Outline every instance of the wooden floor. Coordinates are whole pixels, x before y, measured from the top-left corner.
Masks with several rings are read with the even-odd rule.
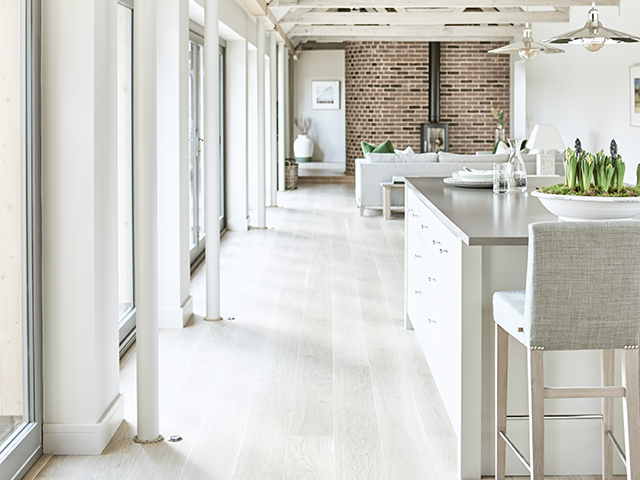
[[[116,479],[120,480],[281,479],[447,480],[455,477],[455,439],[414,333],[403,329],[403,220],[358,216],[351,184],[308,184],[281,196],[281,207],[268,210],[269,229],[227,233],[221,243],[222,316],[230,319],[214,323],[204,322],[204,268],[191,281],[196,316],[184,329],[160,331],[161,434],[183,436],[183,442],[141,446],[130,441],[136,430],[135,347],[121,361],[121,387],[125,400],[125,420],[101,457],[44,456],[25,478],[30,479]]]

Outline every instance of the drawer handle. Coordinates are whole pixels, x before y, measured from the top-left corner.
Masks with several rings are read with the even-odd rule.
[[[434,282],[435,284],[436,280],[434,277],[428,277],[428,281],[430,282]]]
[[[411,208],[409,208],[406,210],[410,213],[412,213],[415,211]]]
[[[428,321],[429,324],[434,324],[438,323],[436,321],[429,318]]]
[[[419,217],[420,216],[414,213],[411,213],[412,217],[417,218],[415,217]]]
[[[421,227],[421,229],[429,229],[429,226],[427,225],[422,224]]]
[[[422,256],[418,254],[414,254],[414,258],[418,259],[419,257],[421,260]]]
[[[442,249],[439,249],[439,253],[442,254],[448,254],[448,250],[444,249],[440,248]]]
[[[439,241],[433,240],[432,243],[433,241],[433,245],[439,245],[442,243]]]
[[[422,295],[422,292],[417,290],[415,290],[415,294],[417,295],[419,295],[417,294]]]

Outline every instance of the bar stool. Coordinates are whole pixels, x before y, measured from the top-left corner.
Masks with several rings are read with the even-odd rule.
[[[496,480],[504,480],[506,447],[510,447],[529,471],[533,480],[544,479],[544,400],[554,398],[603,398],[603,412],[595,417],[603,420],[603,479],[612,479],[614,447],[625,463],[628,480],[640,480],[639,363],[640,307],[640,221],[606,221],[602,222],[542,222],[529,225],[528,265],[525,291],[496,292],[493,297],[493,309],[496,328]],[[528,348],[530,463],[507,436],[507,379],[509,334]],[[602,350],[602,387],[544,388],[543,353],[552,350]],[[626,456],[613,435],[613,397],[623,397],[624,428]],[[622,387],[613,386],[615,349],[622,349]]]

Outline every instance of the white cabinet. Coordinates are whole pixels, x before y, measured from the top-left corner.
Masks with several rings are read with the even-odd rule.
[[[413,328],[420,343],[457,438],[458,474],[461,479],[475,479],[493,475],[494,465],[494,324],[492,316],[492,296],[495,291],[524,289],[527,255],[527,245],[500,243],[500,239],[478,244],[478,237],[468,244],[453,233],[461,228],[445,215],[424,196],[419,196],[410,184],[405,191],[405,322],[407,328]],[[600,446],[601,434],[599,421],[554,420],[546,423],[545,470],[549,475],[580,475],[595,474],[600,471]],[[599,352],[580,352],[548,352],[545,356],[545,373],[549,386],[597,385],[599,381]],[[510,344],[508,414],[527,414],[527,389],[526,352],[522,345],[514,341]],[[474,215],[474,222],[507,222],[523,204],[524,197],[508,197],[495,200],[494,208]],[[546,410],[555,414],[568,413],[598,413],[599,399],[548,401]],[[455,206],[469,218],[469,212],[477,202],[462,189],[454,189],[434,200],[446,205],[449,198],[456,200]],[[528,449],[527,422],[509,422],[509,435],[525,453]],[[521,475],[527,472],[511,454],[507,455],[507,475]],[[510,204],[513,212],[505,210]],[[492,192],[486,192],[490,201]]]

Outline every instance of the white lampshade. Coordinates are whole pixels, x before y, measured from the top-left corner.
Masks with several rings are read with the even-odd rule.
[[[551,150],[563,151],[566,148],[564,143],[556,126],[554,125],[535,125],[529,140],[526,146],[531,151],[536,150],[544,152]]]

